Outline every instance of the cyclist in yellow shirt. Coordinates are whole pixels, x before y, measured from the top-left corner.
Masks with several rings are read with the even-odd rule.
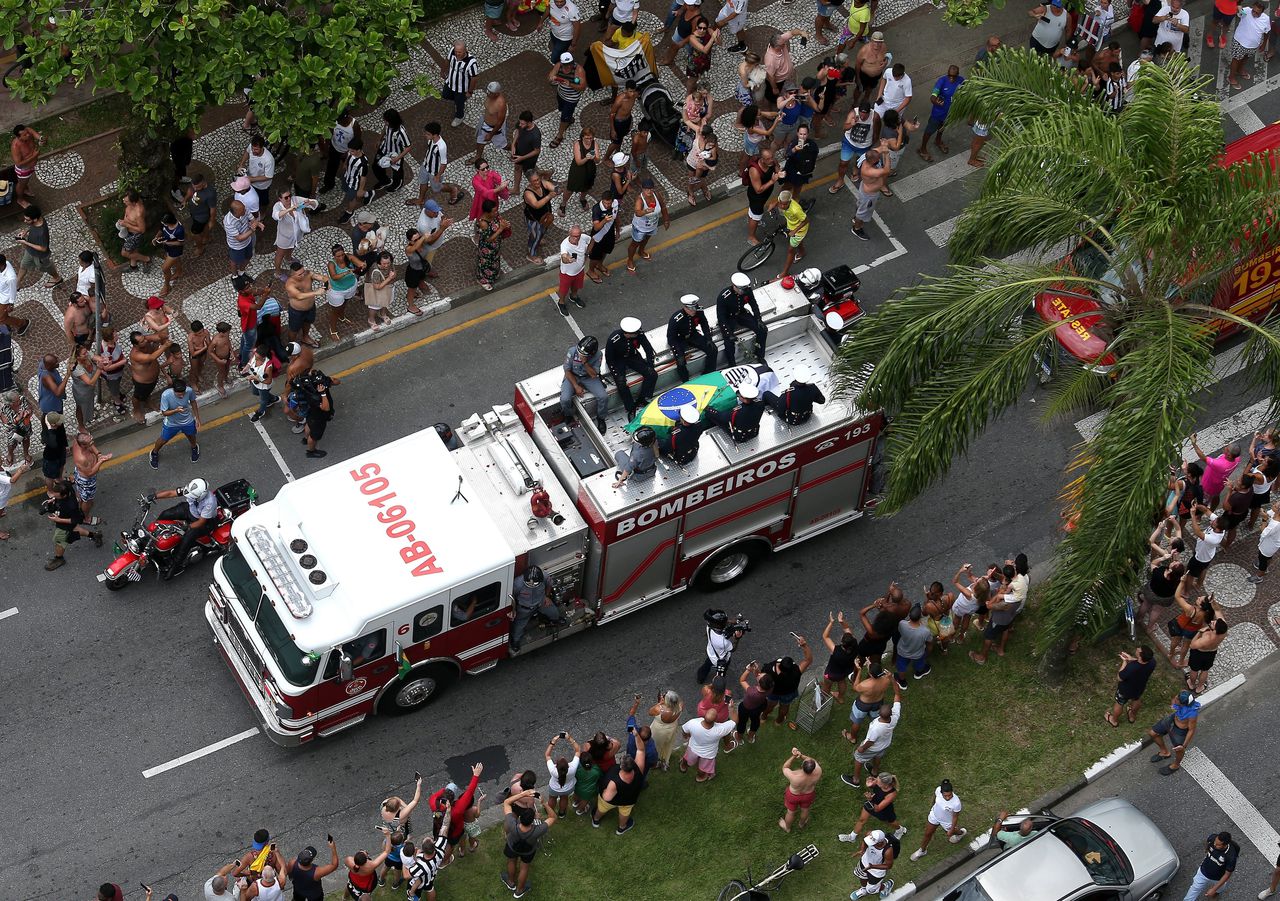
[[[779,277],[789,275],[792,264],[804,259],[806,253],[802,246],[810,226],[809,219],[804,209],[789,189],[778,193],[775,204],[784,219],[788,241],[787,258]]]

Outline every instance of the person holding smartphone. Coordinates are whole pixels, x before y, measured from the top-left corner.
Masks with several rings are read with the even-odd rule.
[[[564,301],[568,300],[581,309],[585,306],[579,295],[585,283],[585,270],[587,263],[587,255],[591,242],[590,236],[584,234],[582,228],[575,224],[570,229],[568,236],[560,244],[560,265],[559,288],[557,296],[557,308],[562,315],[568,316],[568,310]]]

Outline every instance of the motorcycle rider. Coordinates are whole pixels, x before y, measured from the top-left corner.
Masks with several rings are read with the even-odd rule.
[[[183,568],[187,554],[199,538],[210,534],[217,524],[217,498],[203,478],[195,478],[184,488],[161,490],[148,496],[149,500],[180,498],[185,500],[161,512],[157,519],[182,521],[187,523],[187,527],[166,569],[162,574],[162,579],[169,580]]]

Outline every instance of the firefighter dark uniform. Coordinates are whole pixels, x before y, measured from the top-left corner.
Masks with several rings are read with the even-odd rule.
[[[763,323],[758,304],[750,287],[750,280],[744,273],[735,272],[732,277],[733,285],[720,293],[716,301],[718,325],[724,342],[728,366],[736,365],[736,329],[743,328],[753,332],[756,338],[757,359],[763,363],[767,336],[767,329]]]
[[[743,442],[756,437],[759,432],[759,425],[765,406],[758,401],[758,390],[754,385],[744,384],[738,387],[739,404],[732,411],[706,410],[706,419],[722,427],[737,442]]]
[[[690,378],[686,357],[689,347],[701,349],[705,355],[704,375],[716,370],[718,350],[711,333],[709,322],[696,295],[687,294],[681,297],[681,307],[669,319],[666,336],[668,346],[672,353],[681,380],[686,381]]]
[[[700,421],[696,407],[690,406],[681,410],[681,421],[671,428],[667,436],[659,442],[659,451],[681,466],[689,464],[697,457],[701,434],[711,427],[711,423]]]
[[[819,388],[814,384],[793,380],[789,388],[780,395],[769,392],[764,392],[763,401],[785,422],[790,425],[797,425],[806,422],[811,416],[814,403],[822,404],[826,403],[826,398]]]
[[[633,418],[638,404],[648,403],[656,386],[657,374],[653,364],[656,354],[651,344],[643,332],[640,320],[634,317],[627,317],[621,320],[620,327],[611,333],[605,344],[605,360],[614,379],[618,395],[623,403],[628,419]],[[633,371],[643,376],[638,402],[633,396],[627,381],[627,373]]]

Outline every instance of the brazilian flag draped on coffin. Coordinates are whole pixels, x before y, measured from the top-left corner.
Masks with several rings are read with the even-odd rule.
[[[776,374],[765,364],[744,364],[699,376],[665,391],[636,413],[625,429],[632,434],[643,425],[654,429],[661,440],[680,419],[680,408],[693,404],[701,415],[710,409],[725,411],[732,410],[738,403],[736,389],[741,384],[754,384],[762,395],[766,392],[777,392],[781,384]]]

